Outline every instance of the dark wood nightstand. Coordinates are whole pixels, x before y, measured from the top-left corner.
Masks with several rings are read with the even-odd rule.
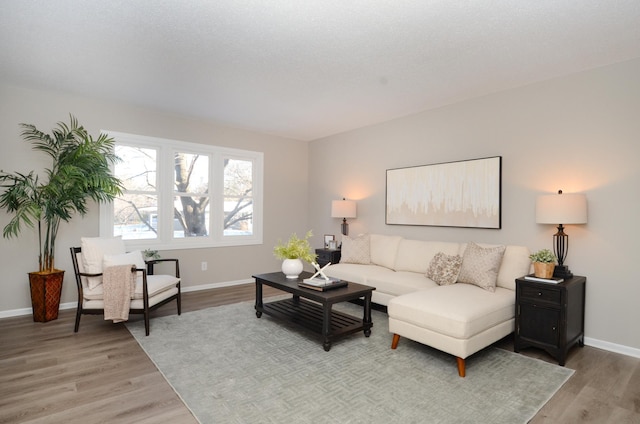
[[[339,263],[341,256],[341,250],[332,250],[320,248],[315,250],[315,253],[318,255],[317,262],[321,268],[330,262],[333,264]]]
[[[531,346],[543,349],[559,361],[559,365],[564,366],[568,350],[577,343],[580,347],[584,346],[584,312],[586,277],[580,276],[574,276],[561,283],[555,284],[532,281],[521,278],[516,279],[516,298],[514,351],[518,352],[523,348]]]

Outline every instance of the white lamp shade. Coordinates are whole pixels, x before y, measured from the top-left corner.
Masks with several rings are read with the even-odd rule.
[[[356,202],[351,200],[332,200],[331,215],[334,218],[356,218]]]
[[[537,197],[536,204],[536,222],[540,224],[552,224],[556,225],[563,224],[583,224],[587,223],[587,203],[585,194],[552,194],[550,195],[541,195]]]

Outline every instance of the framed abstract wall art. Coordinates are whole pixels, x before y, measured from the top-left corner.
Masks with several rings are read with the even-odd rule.
[[[386,224],[395,225],[415,225],[501,229],[501,156],[386,170]]]

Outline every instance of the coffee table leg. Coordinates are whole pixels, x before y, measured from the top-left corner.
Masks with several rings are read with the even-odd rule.
[[[371,315],[371,294],[365,296],[364,301],[364,312],[363,321],[364,333],[365,337],[369,337],[371,333],[372,320]]]
[[[324,350],[328,352],[331,348],[330,334],[331,320],[331,316],[332,304],[325,304],[323,307],[323,325],[322,332],[324,340],[323,345]]]
[[[256,279],[256,299],[255,303],[256,315],[259,319],[262,315],[263,300],[262,297],[262,283],[260,282]]]

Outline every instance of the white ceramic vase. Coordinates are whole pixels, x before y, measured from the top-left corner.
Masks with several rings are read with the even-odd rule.
[[[282,265],[282,271],[285,275],[287,279],[297,279],[303,270],[303,264],[302,260],[298,259],[284,259]]]

